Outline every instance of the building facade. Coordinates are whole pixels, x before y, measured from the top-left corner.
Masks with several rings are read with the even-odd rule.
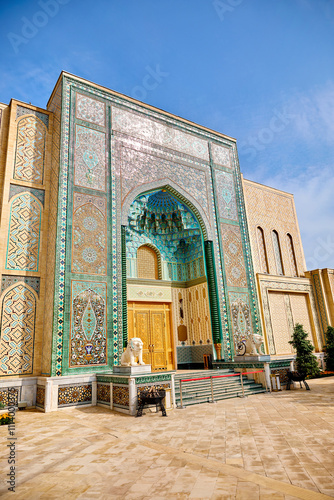
[[[317,353],[321,353],[327,324],[333,324],[333,270],[306,271],[293,196],[243,179],[240,173],[235,139],[213,131],[64,72],[60,76],[46,108],[42,109],[13,99],[8,105],[1,104],[0,186],[1,190],[0,251],[1,277],[0,357],[1,397],[5,402],[8,386],[16,389],[18,398],[46,410],[77,403],[93,404],[99,400],[96,376],[111,372],[118,362],[129,337],[141,337],[144,343],[144,359],[156,373],[169,372],[181,367],[201,367],[205,353],[233,364],[237,342],[255,333],[264,336],[265,350],[277,363],[293,356],[289,341],[294,323],[301,322],[309,332]]]

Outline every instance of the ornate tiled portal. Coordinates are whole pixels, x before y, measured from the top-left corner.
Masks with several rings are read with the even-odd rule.
[[[127,302],[169,304],[172,336],[162,369],[176,365],[178,355],[184,363],[203,363],[203,355],[219,356],[227,362],[233,362],[236,343],[255,333],[261,334],[261,318],[266,337],[266,352],[272,355],[285,355],[294,323],[301,320],[310,331],[316,350],[321,351],[327,326],[334,319],[333,292],[333,272],[316,270],[307,275],[292,195],[247,181],[241,177],[235,140],[69,74],[62,73],[50,98],[47,110],[13,100],[8,107],[0,103],[0,132],[4,150],[1,175],[5,197],[2,201],[0,258],[3,263],[1,290],[0,372],[3,377],[74,377],[60,387],[59,405],[88,403],[96,399],[96,389],[82,382],[80,387],[74,384],[75,377],[87,377],[110,373],[119,362],[129,332]],[[112,393],[101,381],[97,397],[102,403],[126,403],[126,389]],[[38,384],[37,399],[39,407],[49,407],[51,394],[45,379]],[[35,396],[25,388],[31,401]],[[262,302],[259,315],[258,296]]]

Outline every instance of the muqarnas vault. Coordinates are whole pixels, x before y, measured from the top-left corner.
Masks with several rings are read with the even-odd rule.
[[[107,383],[97,384],[97,377],[114,371],[129,338],[140,337],[144,344],[143,358],[162,381],[179,368],[202,368],[205,355],[235,368],[236,345],[253,334],[264,335],[264,353],[271,356],[270,370],[284,374],[294,354],[289,343],[294,324],[302,323],[309,333],[320,361],[326,328],[333,323],[334,271],[329,269],[306,271],[301,239],[292,195],[243,179],[240,173],[235,139],[170,114],[75,76],[62,72],[45,110],[13,99],[9,105],[1,104],[1,239],[0,398],[6,403],[9,387],[16,391],[18,400],[47,411],[74,404],[93,404],[110,400],[110,388]],[[122,404],[130,395],[120,382],[112,394]]]

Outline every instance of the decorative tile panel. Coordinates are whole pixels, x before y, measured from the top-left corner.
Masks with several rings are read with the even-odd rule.
[[[110,383],[105,384],[101,383],[97,383],[97,402],[110,404]]]
[[[30,188],[25,186],[21,186],[14,184],[10,184],[9,196],[9,200],[18,194],[23,192],[27,192],[31,194],[40,201],[43,206],[44,206],[44,202],[45,192],[43,189]]]
[[[119,174],[121,182],[122,194],[122,204],[129,192],[143,184],[143,192],[145,189],[145,185],[154,181],[160,181],[160,185],[156,186],[161,188],[161,179],[170,180],[180,186],[180,191],[187,193],[198,202],[209,220],[210,217],[208,202],[208,192],[211,188],[209,182],[209,172],[207,167],[201,168],[186,168],[182,165],[164,159],[157,156],[153,156],[130,148],[122,148],[121,167]]]
[[[155,373],[154,375],[152,374],[150,375],[136,376],[135,380],[135,384],[137,385],[142,384],[150,384],[158,382],[166,381],[170,381],[171,379],[171,373]]]
[[[82,385],[76,384],[71,386],[58,386],[58,407],[67,406],[71,406],[92,403],[92,384],[86,384]]]
[[[213,355],[213,344],[204,344],[202,345],[177,345],[177,365],[183,364],[194,363],[203,363],[204,355]]]
[[[227,224],[221,224],[223,251],[226,277],[228,286],[233,286],[247,288],[247,281],[244,257],[241,236],[239,227]]]
[[[25,276],[6,275],[2,275],[1,280],[1,293],[7,289],[7,288],[16,283],[21,282],[22,282],[29,286],[39,295],[40,285],[40,278],[29,277]]]
[[[206,140],[200,138],[182,131],[176,128],[168,126],[156,120],[115,107],[112,107],[112,120],[114,129],[132,136],[141,138],[168,148],[174,149],[209,162],[208,144]]]
[[[106,151],[105,134],[102,132],[77,125],[75,129],[75,151],[74,174],[74,185],[101,191],[106,191]]]
[[[21,180],[38,184],[43,184],[45,147],[45,142],[46,130],[44,125],[38,119],[33,116],[28,116],[19,120],[17,126],[17,137],[14,172],[13,178],[17,180]]]
[[[68,191],[69,141],[69,115],[70,97],[69,86],[65,81],[64,84],[59,90],[62,94],[61,107],[61,117],[59,114],[60,138],[60,154],[59,161],[61,165],[61,169],[59,169],[59,180],[56,181],[59,188],[59,198],[56,197],[57,209],[55,213],[57,232],[54,236],[57,250],[55,257],[55,274],[57,278],[55,282],[54,296],[55,300],[54,305],[54,325],[56,325],[56,330],[53,337],[52,362],[51,374],[57,376],[61,376],[62,372],[63,350],[64,316],[65,273],[66,239],[66,231]]]
[[[56,374],[53,367],[55,366],[55,359],[59,354],[58,350],[59,342],[53,329],[53,325],[57,326],[57,320],[54,316],[54,302],[57,297],[55,297],[55,270],[56,254],[60,254],[60,249],[56,252],[56,244],[57,232],[60,228],[57,223],[58,201],[59,179],[60,149],[61,119],[61,107],[62,83],[60,82],[51,98],[48,109],[53,113],[53,128],[52,139],[51,162],[49,201],[48,224],[46,266],[48,278],[45,283],[44,320],[44,333],[43,338],[44,348],[46,352],[52,352],[51,359],[44,357],[42,361],[42,367],[43,373],[50,374],[53,368],[52,376]],[[51,345],[54,340],[54,346]]]
[[[45,386],[39,385],[37,385],[36,396],[36,405],[37,407],[44,408],[45,406]]]
[[[69,362],[70,366],[104,365],[107,361],[107,325],[106,327],[107,315],[106,307],[107,301],[107,289],[105,283],[101,283],[77,281],[72,281],[72,287],[71,302],[72,306],[71,315],[70,361]]]
[[[162,287],[157,286],[137,285],[127,285],[127,298],[129,302],[129,300],[140,301],[145,301],[149,300],[161,302],[172,302],[171,288],[162,286]]]
[[[73,199],[73,210],[75,211],[79,208],[90,203],[94,205],[97,209],[105,215],[106,215],[107,205],[107,199],[104,197],[90,195],[76,192],[74,192]]]
[[[6,407],[13,404],[17,406],[20,399],[21,391],[21,387],[10,387],[12,388],[4,389],[0,390],[0,402],[6,406]]]
[[[35,326],[36,304],[35,297],[31,291],[23,284],[18,284],[11,289],[4,295],[2,303],[1,335],[0,346],[0,368],[3,375],[32,374],[33,370],[34,340]]]
[[[73,215],[72,236],[72,272],[94,275],[93,274],[105,275],[107,271],[107,249],[106,238],[107,232],[106,211],[102,212],[97,206],[90,201],[76,209]],[[105,200],[101,199],[96,202],[101,208],[105,207]],[[84,195],[78,195],[74,197],[78,204],[78,198],[88,198]]]
[[[117,161],[115,153],[116,145],[116,141],[112,138],[110,142],[111,154],[111,235],[111,240],[112,282],[112,327],[113,357],[113,364],[118,366],[123,350],[123,330],[122,301],[122,284],[121,251],[121,236],[118,229],[120,226],[120,203],[121,197],[118,190],[119,184],[116,180],[116,169]]]
[[[246,265],[247,279],[251,311],[254,329],[254,332],[261,335],[261,323],[259,315],[258,295],[255,280],[253,261],[251,252],[248,222],[246,216],[244,193],[237,152],[236,145],[234,144],[231,149],[231,158],[233,158],[233,162],[235,173],[235,185],[239,217],[239,224],[243,242],[245,265]]]
[[[24,193],[14,198],[11,204],[8,242],[6,264],[6,269],[33,271],[38,271],[39,247],[39,242],[41,218],[41,207],[38,201],[28,193]]]
[[[40,112],[26,107],[25,106],[17,105],[16,112],[16,118],[18,118],[25,115],[33,115],[43,122],[46,127],[48,127],[49,119],[49,115],[45,113]]]
[[[288,372],[290,371],[289,368],[274,368],[276,369],[271,369],[271,374],[274,375],[279,375],[279,378],[281,385],[287,385],[288,381]]]
[[[122,386],[118,386],[114,384],[113,383],[113,388],[112,392],[113,398],[113,405],[118,406],[130,407],[129,406],[129,387]]]
[[[236,203],[235,190],[234,183],[233,174],[217,170],[215,171],[216,183],[216,189],[218,198],[219,214],[221,218],[233,220],[238,220],[238,215]]]
[[[249,302],[249,298],[248,293],[236,292],[231,292],[228,293],[229,297],[231,314],[233,335],[235,348],[240,341],[247,339],[248,336],[253,333],[251,314]]]
[[[105,125],[105,104],[102,102],[87,96],[77,93],[76,96],[76,118],[104,127]]]
[[[231,163],[230,156],[229,148],[213,143],[211,143],[211,149],[213,158],[213,162],[219,165],[230,167],[231,167]]]

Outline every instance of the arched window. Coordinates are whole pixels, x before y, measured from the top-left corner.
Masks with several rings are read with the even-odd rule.
[[[259,252],[259,256],[261,271],[264,273],[269,273],[268,263],[267,256],[264,232],[262,228],[258,226],[257,229],[257,235]]]
[[[158,262],[158,258],[157,254],[155,250],[146,245],[142,245],[144,246],[139,247],[137,251],[137,274],[138,278],[149,279],[159,279]]]
[[[297,269],[296,257],[295,256],[293,241],[291,234],[288,233],[287,236],[287,240],[288,250],[290,261],[291,271],[293,276],[298,276]]]
[[[273,229],[272,234],[274,251],[276,263],[277,273],[279,275],[284,275],[282,257],[280,245],[278,231],[274,230]]]

